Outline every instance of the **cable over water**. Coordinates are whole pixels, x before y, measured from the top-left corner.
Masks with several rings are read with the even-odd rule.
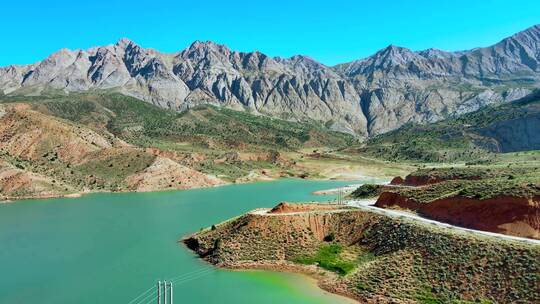
[[[170,282],[174,285],[178,285],[200,278],[209,274],[214,270],[210,267],[206,268],[200,269],[186,273],[173,277],[166,281]],[[130,304],[145,304],[151,302],[157,298],[157,293],[156,286],[154,285],[149,288],[127,303]],[[148,300],[149,298],[150,302],[143,302]]]

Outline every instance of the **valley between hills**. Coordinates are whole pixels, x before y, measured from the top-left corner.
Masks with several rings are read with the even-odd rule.
[[[31,198],[74,196],[90,192],[159,191],[185,189],[285,178],[368,180],[372,182],[351,190],[348,201],[375,200],[374,208],[397,210],[452,225],[529,239],[540,239],[540,153],[536,150],[540,99],[535,91],[522,99],[499,105],[492,105],[458,118],[452,118],[427,125],[412,124],[364,141],[350,134],[334,131],[317,121],[296,122],[204,104],[180,113],[155,106],[135,98],[112,92],[73,93],[39,96],[2,96],[0,106],[0,192],[4,201]],[[365,209],[333,204],[285,204],[273,208],[251,212],[185,237],[184,243],[207,261],[221,267],[236,269],[264,269],[305,273],[316,278],[320,288],[367,303],[530,303],[539,301],[540,247],[536,244],[466,233],[460,230],[435,226],[406,217],[392,217]],[[520,138],[518,129],[528,133]]]
[[[302,124],[210,106],[201,106],[183,113],[162,109],[139,100],[114,93],[46,97],[20,97],[6,98],[0,105],[2,112],[0,119],[0,157],[2,164],[0,187],[3,199],[39,198],[77,195],[81,193],[104,191],[152,191],[197,188],[286,177],[355,179],[364,175],[385,175],[378,172],[380,166],[387,169],[386,178],[403,171],[408,167],[379,161],[374,164],[370,160],[361,158],[355,161],[328,153],[358,142],[353,136],[329,130],[316,122]]]
[[[468,163],[435,166],[424,163],[419,168],[403,177],[397,176],[389,183],[364,184],[356,188],[346,187],[347,197],[343,202],[293,204],[284,201],[271,209],[257,209],[203,229],[182,239],[183,243],[209,263],[228,269],[260,269],[303,273],[315,278],[322,289],[352,298],[361,303],[533,303],[540,301],[540,177],[538,168],[540,153],[534,151],[499,155],[495,163]]]
[[[460,119],[450,119],[426,126],[411,125],[369,140],[356,147],[349,147],[324,155],[329,158],[339,155],[362,155],[364,159],[395,164],[407,174],[396,173],[390,182],[365,183],[357,188],[346,187],[348,194],[344,204],[297,204],[281,203],[272,209],[258,209],[184,237],[182,241],[202,258],[212,264],[229,269],[263,269],[305,273],[317,279],[319,286],[328,291],[349,297],[363,303],[535,303],[540,301],[540,245],[540,155],[539,151],[500,152],[514,146],[520,139],[512,129],[533,120],[528,130],[534,131],[538,124],[538,97],[533,95],[521,100],[496,107],[488,107],[466,115]],[[379,171],[389,174],[388,168],[380,164]],[[505,139],[503,134],[514,134]],[[503,131],[504,124],[511,129]],[[469,123],[464,129],[462,122]]]
[[[540,180],[540,25],[533,26],[492,46],[459,52],[448,52],[432,49],[416,52],[391,45],[369,57],[329,68],[307,57],[273,58],[258,52],[237,52],[211,42],[195,42],[185,50],[168,54],[141,47],[124,38],[115,44],[86,50],[61,50],[34,64],[0,68],[0,203],[26,199],[69,197],[98,192],[140,192],[182,190],[287,178],[321,180],[349,180],[363,185],[351,187],[340,203],[299,203],[275,202],[276,207],[254,210],[183,237],[181,241],[204,260],[216,266],[232,269],[265,269],[306,273],[316,278],[321,288],[366,303],[540,303],[540,294]],[[388,216],[391,212],[408,216]]]

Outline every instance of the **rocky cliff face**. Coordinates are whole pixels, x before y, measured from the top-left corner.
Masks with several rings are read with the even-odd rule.
[[[433,49],[417,52],[394,46],[390,46],[365,59],[330,68],[304,56],[296,56],[286,59],[269,57],[259,52],[238,52],[211,42],[196,42],[181,52],[166,54],[143,48],[125,38],[112,45],[82,50],[60,50],[42,61],[31,65],[0,67],[0,90],[5,94],[38,94],[54,89],[70,92],[98,89],[113,89],[166,108],[181,110],[203,103],[215,104],[295,120],[313,119],[324,122],[336,130],[355,133],[363,137],[382,133],[396,128],[408,122],[428,122],[471,111],[488,104],[516,99],[530,92],[527,88],[538,83],[540,79],[540,26],[535,26],[502,41],[494,46],[461,52],[446,52]]]
[[[417,52],[392,45],[367,58],[338,66],[338,70],[353,83],[357,91],[362,97],[360,101],[368,120],[368,134],[380,134],[396,128],[407,122],[433,122],[452,115],[457,115],[476,110],[488,104],[518,99],[528,94],[526,87],[538,83],[539,78],[540,44],[540,26],[537,25],[501,41],[493,46],[460,52],[446,52],[434,49]]]
[[[536,112],[521,118],[514,119],[497,122],[485,128],[481,129],[479,133],[489,138],[493,138],[497,143],[493,150],[503,152],[509,152],[535,150],[540,146],[540,112]]]

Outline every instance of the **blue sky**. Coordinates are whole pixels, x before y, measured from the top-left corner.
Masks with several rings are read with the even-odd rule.
[[[493,44],[505,37],[540,22],[540,0],[499,0],[407,1],[403,0],[389,1],[290,0],[258,1],[205,1],[201,0],[181,1],[164,0],[146,1],[124,1],[106,0],[80,1],[4,0],[2,4],[0,52],[0,65],[33,63],[61,48],[83,48],[114,43],[121,37],[128,37],[144,47],[150,47],[167,52],[181,50],[196,40],[210,40],[225,44],[234,50],[247,51],[257,50],[272,56],[288,57],[297,54],[307,55],[328,65],[332,65],[364,57],[390,44],[402,46],[417,50],[434,47],[446,50],[460,50]]]

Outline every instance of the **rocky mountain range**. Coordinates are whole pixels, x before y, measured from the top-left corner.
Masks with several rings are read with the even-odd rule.
[[[478,109],[486,105],[518,99],[530,93],[540,82],[540,25],[536,25],[488,47],[456,52],[449,52],[433,49],[417,52],[392,45],[367,58],[331,67],[322,64],[306,56],[295,56],[288,58],[270,57],[259,52],[238,52],[212,42],[195,42],[185,50],[174,53],[165,53],[141,47],[127,39],[122,39],[115,44],[83,50],[61,50],[34,64],[0,67],[0,95],[32,95],[100,90],[112,90],[141,99],[161,107],[181,111],[200,104],[213,104],[293,120],[318,120],[336,130],[357,134],[362,138],[390,131],[410,122],[432,122]]]

